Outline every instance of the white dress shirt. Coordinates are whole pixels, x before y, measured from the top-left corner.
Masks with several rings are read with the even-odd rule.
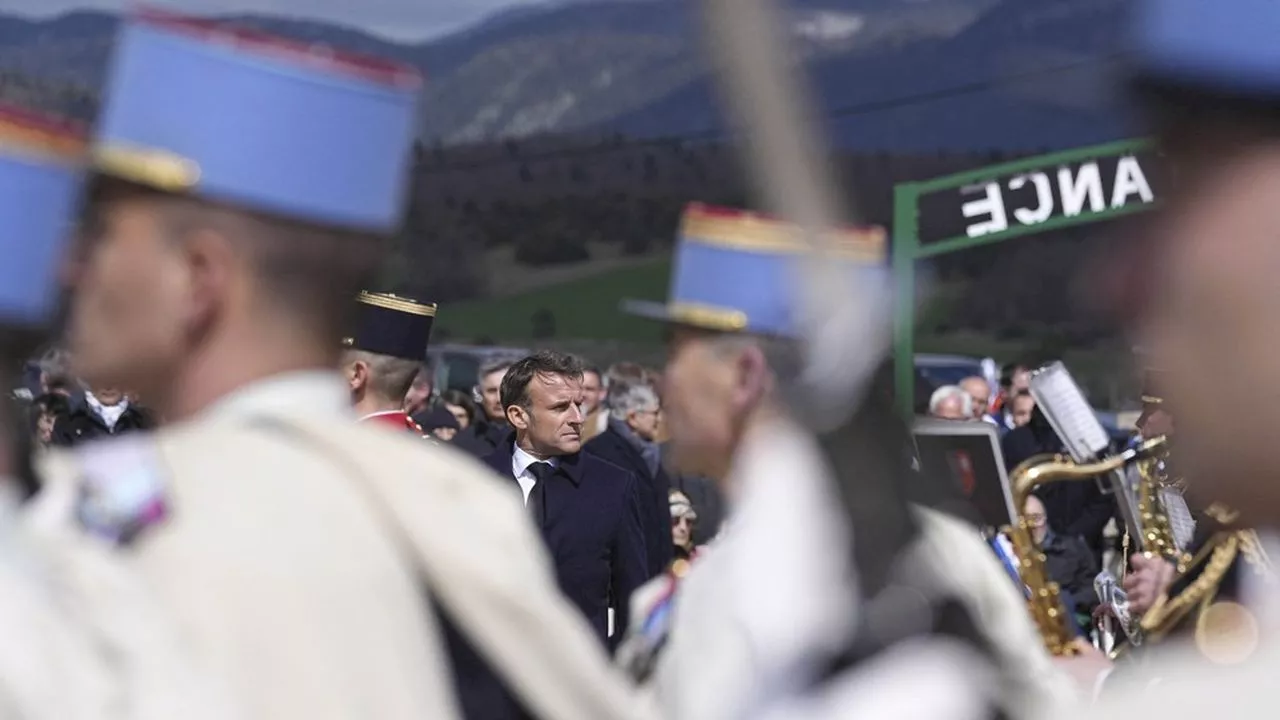
[[[515,445],[512,457],[512,470],[515,478],[520,486],[526,506],[531,492],[537,481],[536,477],[529,471],[529,467],[535,463],[542,462],[550,464],[553,468],[557,466],[558,462],[556,458],[539,459]]]

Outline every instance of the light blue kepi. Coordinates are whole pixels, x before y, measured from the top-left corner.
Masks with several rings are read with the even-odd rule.
[[[1280,3],[1270,0],[1145,0],[1138,4],[1130,42],[1131,64],[1139,82],[1158,88],[1177,89],[1243,99],[1273,100],[1280,95]]]
[[[674,260],[668,302],[628,300],[621,305],[626,313],[715,332],[735,332],[795,339],[802,335],[799,283],[803,282],[801,260],[811,249],[800,229],[793,224],[758,214],[694,203],[683,214]],[[825,239],[829,262],[840,263],[847,272],[851,286],[859,282],[859,274],[869,274],[873,268],[883,271],[887,258],[887,238],[883,227],[832,229]]]
[[[57,272],[78,210],[85,158],[85,142],[78,127],[64,121],[39,116],[13,108],[0,108],[0,325],[8,329],[38,330],[50,321],[57,307]]]
[[[422,81],[416,69],[378,59],[337,52],[327,47],[296,43],[207,19],[192,18],[152,9],[138,9],[123,22],[107,81],[106,99],[91,148],[94,167],[98,173],[160,190],[317,225],[386,234],[399,227],[405,203],[416,128],[416,107]]]

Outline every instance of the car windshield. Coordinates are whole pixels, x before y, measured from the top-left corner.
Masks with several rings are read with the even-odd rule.
[[[480,365],[480,358],[472,354],[452,352],[446,352],[439,355],[437,370],[437,382],[442,390],[460,390],[468,393],[475,385]]]
[[[982,376],[981,365],[976,363],[954,363],[948,364],[938,363],[940,364],[917,365],[918,372],[935,386],[955,385],[965,378],[972,376]]]

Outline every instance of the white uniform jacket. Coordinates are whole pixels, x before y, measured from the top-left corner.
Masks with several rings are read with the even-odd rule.
[[[840,646],[848,636],[859,612],[844,552],[831,552],[850,543],[826,468],[811,437],[787,421],[779,420],[749,432],[734,465],[732,480],[740,497],[722,536],[693,567],[674,597],[670,636],[655,669],[653,690],[667,717],[679,719],[736,720],[772,706],[803,686],[794,671],[803,669],[805,656]],[[1074,694],[1070,681],[1053,666],[1031,622],[1025,603],[994,555],[974,529],[937,512],[920,509],[923,534],[907,572],[914,578],[929,577],[933,588],[952,591],[961,599],[992,643],[1001,661],[1000,704],[1021,717]],[[978,687],[986,678],[970,664],[959,667]],[[926,688],[902,688],[908,709]],[[954,699],[956,709],[983,705],[968,696]],[[939,651],[948,657],[958,656],[953,648]]]
[[[515,494],[479,464],[460,453],[381,426],[355,423],[344,388],[334,373],[288,374],[241,389],[194,419],[148,435],[117,439],[70,454],[53,454],[43,463],[47,492],[29,518],[35,526],[85,528],[84,484],[119,489],[125,501],[153,484],[162,488],[167,515],[120,552],[147,583],[193,659],[223,682],[249,719],[414,720],[457,717],[458,712],[440,628],[425,598],[424,587],[527,708],[542,718],[573,720],[648,717],[648,710],[611,666],[587,627],[557,590],[542,546]]]

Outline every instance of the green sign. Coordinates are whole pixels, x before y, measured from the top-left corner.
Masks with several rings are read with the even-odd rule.
[[[1130,140],[1039,156],[922,182],[896,185],[892,256],[895,284],[895,381],[900,410],[910,416],[914,406],[915,263],[920,260],[1024,236],[1100,221],[1147,210],[1161,194],[1159,160],[1148,140]]]

